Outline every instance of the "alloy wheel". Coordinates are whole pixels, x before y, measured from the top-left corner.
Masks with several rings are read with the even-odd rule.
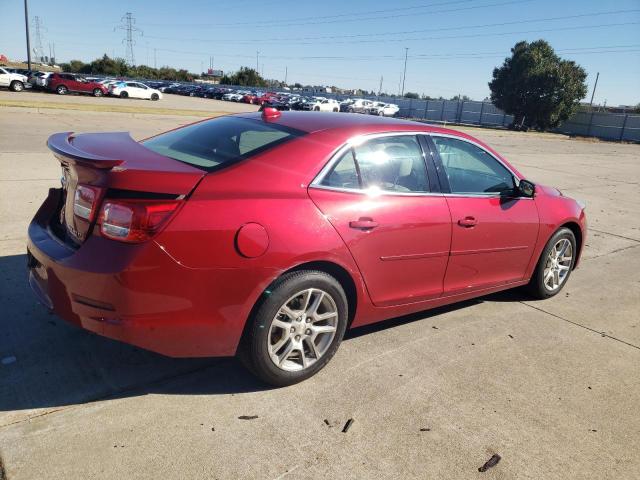
[[[548,253],[543,275],[543,282],[546,289],[553,292],[559,289],[563,284],[567,278],[573,261],[573,247],[571,241],[565,238],[561,238]]]
[[[269,356],[274,364],[279,368],[286,371],[301,371],[316,363],[328,350],[332,343],[336,333],[339,319],[336,303],[330,294],[317,288],[310,288],[299,292],[289,298],[279,309],[272,321],[267,339]]]

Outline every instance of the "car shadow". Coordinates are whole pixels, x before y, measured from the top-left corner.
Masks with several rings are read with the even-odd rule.
[[[37,302],[28,285],[26,267],[26,255],[0,256],[0,303],[4,309],[0,323],[0,412],[45,408],[52,408],[104,399],[138,396],[156,393],[171,394],[229,394],[262,391],[272,388],[255,379],[235,358],[176,359],[164,356],[96,335],[71,325],[49,312]],[[479,303],[483,299],[467,301],[350,330],[345,337],[346,341],[415,321],[429,319],[442,314]],[[491,301],[502,301],[500,296],[492,296]],[[518,301],[504,296],[504,301]]]

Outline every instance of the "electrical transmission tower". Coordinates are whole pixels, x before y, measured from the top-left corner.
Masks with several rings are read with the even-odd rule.
[[[33,19],[33,27],[35,35],[35,44],[33,48],[33,51],[37,60],[42,63],[45,59],[44,58],[44,51],[42,41],[42,32],[46,30],[43,25],[40,17],[36,15]]]
[[[115,28],[126,31],[126,35],[123,41],[127,48],[126,59],[129,64],[135,67],[135,59],[133,46],[135,45],[134,35],[143,35],[143,31],[135,26],[135,19],[133,17],[131,12],[127,12],[121,19],[122,24]]]

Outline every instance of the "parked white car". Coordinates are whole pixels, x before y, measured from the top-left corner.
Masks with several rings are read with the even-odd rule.
[[[128,81],[124,81],[109,85],[109,93],[114,96],[118,96],[122,98],[132,98],[147,99],[155,101],[162,98],[162,93],[158,90],[152,88],[140,82]]]
[[[386,116],[390,117],[395,115],[399,110],[399,106],[395,104],[390,104],[382,102],[374,102],[372,106],[369,109],[369,113],[373,115]]]
[[[315,111],[336,112],[340,112],[340,105],[338,101],[334,99],[328,99],[320,99],[315,101],[311,106],[311,110]]]
[[[52,72],[36,72],[30,77],[28,81],[33,87],[42,89],[46,88],[49,78],[52,74]]]
[[[238,102],[240,102],[242,99],[248,92],[242,91],[234,91],[236,92],[231,92],[224,95],[222,96],[223,100]]]
[[[0,87],[7,87],[16,92],[24,90],[28,85],[26,76],[20,74],[14,73],[9,72],[7,69],[0,67]]]

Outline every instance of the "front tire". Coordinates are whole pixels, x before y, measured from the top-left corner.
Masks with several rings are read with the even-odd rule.
[[[537,299],[546,299],[554,296],[558,294],[566,284],[575,264],[577,251],[575,234],[569,229],[565,227],[558,229],[549,240],[542,253],[530,282],[527,286],[527,289],[532,296]]]
[[[155,93],[154,92],[151,96],[151,100],[154,101],[160,100],[159,99],[159,95]]]
[[[15,92],[19,92],[23,90],[24,90],[24,83],[18,80],[13,80],[10,85],[10,89]]]
[[[97,88],[93,90],[93,96],[96,97],[102,97],[103,95],[103,93],[101,89]]]
[[[122,91],[119,96],[124,99],[128,98],[128,93],[126,91]]]
[[[338,281],[327,273],[319,271],[297,271],[288,273],[279,278],[265,293],[258,307],[247,325],[240,351],[240,358],[247,368],[264,382],[279,387],[291,385],[311,377],[324,367],[334,355],[344,335],[348,319],[348,302],[343,289]]]

